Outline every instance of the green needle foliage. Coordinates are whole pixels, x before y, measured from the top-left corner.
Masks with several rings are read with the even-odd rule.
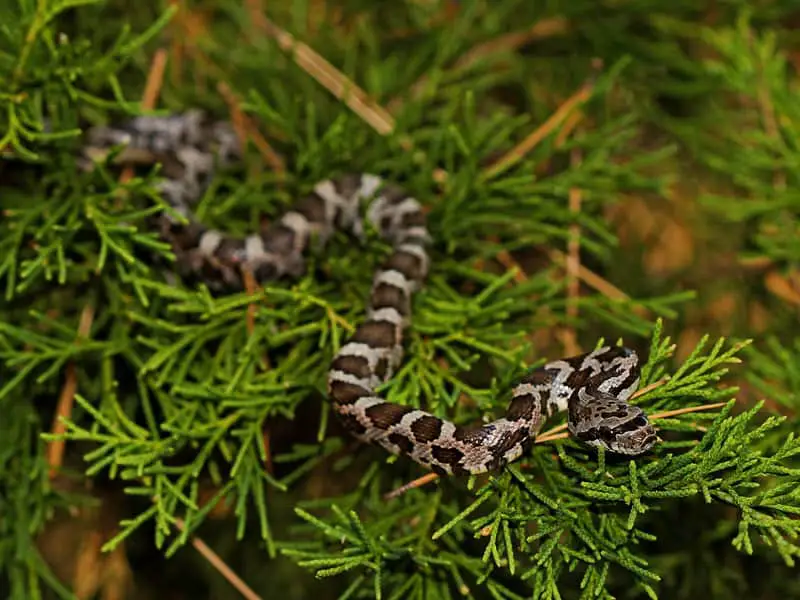
[[[0,177],[0,588],[8,598],[73,597],[41,555],[55,510],[80,502],[47,478],[46,445],[62,439],[77,461],[76,476],[122,490],[127,504],[103,550],[142,544],[152,554],[180,557],[193,534],[214,535],[210,514],[223,506],[232,510],[225,529],[237,542],[229,561],[257,565],[241,573],[265,598],[278,582],[287,597],[308,597],[315,576],[325,582],[319,598],[597,598],[794,597],[800,590],[791,572],[800,554],[800,443],[796,440],[800,353],[792,312],[776,303],[775,330],[754,340],[744,327],[725,337],[712,330],[679,359],[672,341],[696,295],[694,290],[652,281],[639,265],[617,283],[628,295],[620,300],[588,288],[571,301],[561,267],[549,260],[551,249],[563,250],[578,224],[583,264],[604,276],[631,262],[607,216],[633,194],[662,202],[682,163],[721,185],[702,204],[740,254],[756,253],[787,275],[799,266],[795,78],[787,63],[789,2],[772,2],[755,18],[736,2],[721,3],[712,24],[694,2],[565,3],[495,2],[330,2],[320,18],[320,2],[302,1],[267,8],[270,20],[317,50],[384,107],[399,99],[394,132],[382,136],[320,85],[255,24],[253,4],[221,0],[170,6],[160,2],[10,0],[0,5],[0,148],[4,160]],[[443,479],[387,501],[385,493],[423,474],[417,466],[352,442],[336,425],[324,400],[326,370],[333,355],[362,317],[372,274],[390,250],[371,229],[362,243],[337,235],[297,281],[277,281],[253,292],[214,296],[204,286],[170,279],[173,256],[149,223],[168,208],[155,192],[158,166],[144,167],[122,183],[112,154],[89,173],[77,168],[83,128],[140,113],[139,102],[154,49],[186,41],[184,61],[171,61],[158,105],[166,111],[198,106],[223,117],[228,110],[215,85],[223,81],[287,164],[285,177],[267,167],[255,144],[249,144],[244,165],[219,174],[197,207],[200,220],[243,235],[278,215],[318,180],[346,171],[378,172],[403,182],[429,210],[433,264],[426,288],[417,295],[404,365],[382,391],[394,402],[426,408],[464,425],[503,414],[513,382],[564,348],[536,341],[536,333],[571,328],[586,350],[605,340],[636,347],[645,360],[640,403],[656,420],[662,442],[636,461],[597,453],[568,438],[538,444],[520,462],[490,477]],[[581,86],[590,85],[578,129],[561,140],[564,121],[530,150],[498,163]],[[541,22],[552,24],[551,37],[465,61],[470,50]],[[78,391],[62,437],[49,434],[59,395],[71,371]],[[742,403],[736,383],[745,381],[765,402]],[[526,278],[496,258],[505,251],[525,265]],[[581,190],[581,211],[569,210],[572,189]],[[93,317],[88,334],[78,335],[88,310]],[[238,597],[228,586],[217,597]]]
[[[321,533],[328,542],[322,549],[309,543],[286,544],[285,552],[323,577],[357,569],[373,580],[378,597],[427,597],[429,585],[452,585],[462,589],[479,586],[504,599],[530,596],[518,582],[528,582],[536,598],[572,597],[603,597],[611,580],[622,578],[650,597],[656,597],[660,576],[649,564],[647,549],[659,540],[645,527],[647,513],[678,499],[697,497],[708,503],[725,503],[741,510],[733,545],[741,551],[752,555],[754,543],[771,547],[791,566],[800,552],[796,540],[799,529],[796,518],[798,495],[796,482],[776,483],[799,472],[787,466],[800,451],[800,443],[790,435],[777,450],[765,456],[758,444],[783,421],[778,416],[754,423],[760,405],[734,416],[731,401],[720,413],[706,418],[682,416],[658,421],[662,432],[689,433],[702,421],[709,422],[700,443],[675,441],[662,444],[659,458],[646,461],[621,461],[590,453],[571,442],[551,448],[538,446],[527,463],[512,467],[475,490],[470,503],[448,490],[438,490],[432,502],[429,491],[413,491],[402,508],[381,501],[380,488],[373,485],[359,494],[349,494],[330,506],[331,516],[324,520],[299,507],[295,512]],[[730,396],[731,391],[707,391],[710,383],[722,377],[738,348],[724,349],[721,341],[704,353],[702,344],[664,386],[641,397],[650,406],[652,399]],[[645,384],[664,371],[657,365],[667,358],[670,341],[655,334]],[[566,591],[562,580],[574,571],[581,573],[580,590]],[[469,540],[476,540],[470,561],[456,556]],[[364,505],[375,520],[364,524],[355,509]],[[406,578],[409,560],[420,571],[410,580]],[[403,574],[397,578],[390,575],[399,566]]]

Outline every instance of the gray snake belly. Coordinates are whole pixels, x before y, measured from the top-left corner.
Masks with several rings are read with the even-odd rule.
[[[205,227],[193,217],[192,209],[208,185],[217,166],[239,160],[239,143],[229,123],[207,121],[198,110],[167,117],[138,117],[120,125],[90,128],[83,154],[86,160],[111,146],[124,145],[128,153],[142,152],[161,163],[164,177],[158,185],[161,194],[186,223],[164,213],[158,220],[160,236],[172,245],[181,274],[197,276],[213,290],[242,289],[242,269],[251,272],[258,282],[298,276],[304,272],[304,254],[314,238],[323,244],[338,228],[362,235],[361,204],[368,204],[366,216],[393,248],[391,256],[375,274],[365,319],[334,357],[328,375],[327,390],[334,409],[346,429],[358,439],[378,445],[395,454],[402,454],[440,474],[477,474],[496,469],[522,456],[547,419],[560,411],[567,411],[569,431],[584,443],[628,455],[643,454],[658,440],[642,409],[626,402],[639,384],[639,360],[635,352],[623,347],[604,347],[582,355],[554,360],[528,374],[513,389],[512,398],[504,417],[478,427],[463,427],[424,411],[386,401],[375,390],[396,372],[403,358],[403,338],[410,324],[412,294],[421,288],[428,272],[430,238],[421,204],[398,187],[370,174],[348,175],[320,182],[267,230],[241,239]]]

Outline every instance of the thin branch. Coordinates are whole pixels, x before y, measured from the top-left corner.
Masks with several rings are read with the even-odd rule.
[[[637,390],[632,395],[630,399],[632,400],[637,398],[661,386],[667,382],[669,378],[665,377],[646,386]]]
[[[590,99],[594,88],[593,79],[585,83],[563,103],[559,107],[550,117],[516,146],[482,172],[481,179],[485,181],[494,177],[510,168],[521,160],[560,125],[576,108]]]
[[[578,265],[577,274],[586,284],[602,294],[612,299],[619,300],[630,300],[630,297],[624,292],[600,276],[596,274],[582,265]],[[549,257],[553,262],[566,269],[568,261],[567,255],[559,250],[553,249],[548,252]]]
[[[262,597],[255,592],[201,539],[196,536],[192,536],[191,541],[194,548],[247,600],[262,600]],[[176,527],[182,531],[185,530],[185,524],[180,518],[176,518]]]
[[[790,280],[782,275],[776,270],[770,270],[764,277],[764,285],[771,293],[785,301],[800,306],[800,290],[796,289]]]
[[[509,271],[515,271],[514,280],[518,283],[524,283],[528,279],[526,274],[519,264],[506,249],[502,249],[496,254],[495,259]],[[499,243],[497,236],[489,236],[488,241],[495,243]],[[482,259],[476,262],[476,268],[482,268],[483,264]]]
[[[155,52],[147,78],[143,95],[141,105],[144,110],[151,110],[155,108],[157,101],[163,82],[163,78],[166,66],[168,55],[166,49],[160,48]],[[132,165],[128,165],[124,169],[119,179],[120,183],[126,183],[133,177],[134,171]]]
[[[580,288],[578,274],[581,265],[580,254],[580,226],[576,220],[569,227],[568,255],[566,267],[567,293],[566,314],[570,323],[574,323],[578,317],[578,303]],[[569,326],[563,330],[562,341],[567,355],[576,355],[580,353],[580,348],[577,341],[577,336],[573,327]],[[579,188],[573,187],[569,191],[568,206],[571,214],[576,218],[581,209],[581,192]],[[579,148],[574,148],[570,154],[570,162],[573,167],[581,161],[581,154]]]
[[[74,404],[74,400],[77,389],[77,375],[74,361],[70,361],[65,368],[65,380],[60,393],[58,402],[51,426],[51,434],[62,439],[54,439],[47,445],[46,456],[49,478],[52,479],[56,476],[62,465],[65,451],[65,441],[62,437],[66,431],[66,420],[70,418]],[[80,316],[75,344],[79,344],[89,336],[94,316],[94,308],[90,305],[85,305]]]
[[[286,173],[285,160],[272,147],[266,139],[259,131],[249,116],[243,113],[239,107],[239,101],[235,94],[227,84],[221,81],[217,87],[228,106],[232,122],[240,140],[251,139],[265,161],[280,180],[284,180]]]
[[[265,468],[268,473],[272,474],[274,470],[272,461],[271,444],[268,426],[265,426],[262,432],[262,437],[265,450]],[[242,268],[241,272],[243,277],[245,289],[249,295],[254,295],[257,290],[257,283],[251,271]],[[247,306],[246,321],[246,327],[249,335],[252,336],[255,328],[255,315],[257,308],[256,302],[252,302]],[[267,372],[270,368],[269,358],[265,352],[261,357],[262,368]]]
[[[307,45],[297,40],[290,34],[280,28],[265,16],[258,0],[246,0],[255,26],[277,42],[280,47],[290,55],[296,63],[338,99],[345,103],[349,108],[382,135],[387,135],[394,130],[395,124],[393,117],[384,109],[369,97],[363,90]]]
[[[726,406],[728,402],[720,402],[711,404],[693,407],[687,407],[653,414],[648,417],[649,419],[654,421],[679,415],[705,411],[712,410]]]
[[[434,472],[430,472],[389,492],[384,495],[384,499],[389,500],[398,497],[409,490],[421,487],[438,479],[439,475]]]

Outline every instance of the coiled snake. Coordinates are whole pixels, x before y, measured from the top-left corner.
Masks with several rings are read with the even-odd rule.
[[[298,276],[304,272],[304,253],[315,238],[323,244],[338,227],[359,236],[363,233],[361,204],[369,202],[366,216],[393,248],[392,255],[374,275],[366,318],[336,354],[329,370],[327,387],[332,406],[346,429],[360,440],[376,444],[395,454],[402,454],[440,474],[477,474],[496,469],[522,456],[547,419],[560,411],[567,411],[569,432],[584,443],[631,456],[650,450],[658,438],[642,410],[626,402],[639,384],[639,359],[634,351],[621,347],[604,347],[583,355],[551,361],[525,376],[513,389],[511,402],[504,416],[480,427],[463,427],[413,407],[387,402],[375,390],[392,376],[403,358],[403,337],[410,324],[412,294],[422,286],[429,269],[429,233],[420,203],[399,188],[369,174],[349,175],[322,181],[265,231],[239,239],[205,227],[193,218],[192,209],[209,183],[217,165],[239,160],[238,139],[229,123],[208,121],[198,110],[166,117],[139,116],[119,126],[90,128],[83,160],[96,155],[97,150],[121,144],[129,151],[147,152],[161,162],[164,177],[158,185],[163,198],[188,222],[181,222],[166,213],[158,218],[160,236],[171,244],[181,274],[199,276],[212,290],[241,289],[242,267],[252,273],[258,282]]]

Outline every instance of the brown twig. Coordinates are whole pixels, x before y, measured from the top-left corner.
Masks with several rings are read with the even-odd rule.
[[[578,279],[607,297],[616,300],[630,300],[629,296],[612,284],[583,265],[578,264],[575,273]],[[527,276],[519,265],[506,250],[500,250],[496,256],[498,262],[508,269],[517,269],[514,279],[518,282],[523,282],[527,280]],[[548,256],[552,262],[567,269],[568,257],[562,252],[554,249],[548,251]],[[478,260],[474,265],[479,269],[483,264],[483,260]],[[633,309],[638,314],[646,313],[646,309]]]
[[[544,139],[549,135],[579,106],[590,99],[594,86],[593,82],[589,81],[584,84],[564,102],[557,109],[550,117],[516,146],[482,172],[482,180],[488,180],[510,168],[521,160]]]
[[[217,89],[228,107],[232,124],[241,143],[247,139],[251,139],[264,160],[277,175],[279,180],[284,178],[286,169],[284,160],[260,132],[250,117],[243,113],[239,107],[239,99],[230,87],[224,80],[225,71],[205,54],[200,48],[193,44],[189,44],[192,56],[211,75],[219,80]],[[185,37],[190,40],[197,37],[205,31],[205,24],[203,20],[192,13],[181,10],[175,22],[181,27],[182,31],[173,37],[177,38]],[[174,50],[182,56],[186,49],[187,44],[182,43]]]
[[[393,499],[412,489],[421,487],[440,478],[435,472],[430,472],[383,495],[385,500]]]
[[[61,390],[51,427],[51,434],[60,438],[66,431],[65,419],[69,419],[74,405],[74,399],[77,389],[77,375],[74,361],[70,361],[65,368],[65,380]],[[65,451],[65,439],[54,439],[48,444],[46,454],[50,480],[55,477],[63,463],[63,458]],[[79,344],[89,336],[94,316],[94,308],[90,305],[86,305],[80,315],[77,334],[75,344]]]
[[[251,139],[261,155],[279,179],[284,179],[286,172],[285,161],[272,147],[266,139],[259,131],[251,119],[240,110],[238,98],[225,82],[220,82],[217,87],[228,106],[231,116],[231,120],[240,140]]]
[[[581,265],[580,254],[580,237],[581,233],[579,224],[576,222],[570,225],[566,269],[567,293],[566,315],[570,322],[574,323],[578,316],[578,303],[580,288],[578,273]],[[580,353],[580,348],[577,341],[577,336],[573,327],[569,326],[562,332],[562,342],[567,355],[576,355]],[[569,191],[568,207],[573,216],[577,216],[581,209],[581,190],[573,186]],[[570,162],[574,165],[581,161],[580,149],[574,148],[570,154]]]
[[[361,89],[326,60],[307,45],[297,40],[290,34],[280,28],[265,16],[258,0],[246,0],[254,25],[273,39],[285,52],[290,53],[293,59],[298,65],[351,109],[355,113],[382,135],[386,135],[394,131],[395,123],[391,115],[374,101]]]
[[[262,437],[265,450],[265,468],[268,473],[272,474],[274,471],[272,460],[271,445],[269,431],[266,425],[262,432]],[[251,295],[255,294],[257,290],[257,283],[252,273],[246,269],[241,270],[242,275],[246,292]],[[255,328],[255,315],[257,308],[256,303],[250,303],[247,308],[246,319],[246,327],[249,335],[252,336]],[[270,365],[267,354],[263,354],[261,358],[262,367],[265,371],[270,369]]]
[[[595,290],[612,299],[619,300],[630,300],[630,297],[621,290],[600,276],[594,273],[585,267],[578,265],[577,274],[580,279]],[[568,258],[563,252],[553,249],[548,252],[549,258],[555,263],[565,268],[567,267]]]
[[[665,377],[646,386],[637,390],[630,398],[632,400],[637,398],[661,386],[667,382],[668,378]],[[674,351],[674,344],[672,348]]]
[[[253,121],[239,108],[239,100],[234,92],[226,82],[220,81],[217,85],[218,91],[228,106],[231,122],[239,140],[243,144],[246,139],[251,139],[262,157],[279,179],[284,179],[286,170],[285,162],[258,130]],[[202,21],[189,15],[185,15],[179,21],[189,38],[195,37],[204,30]],[[266,428],[263,432],[263,440],[266,454],[265,465],[267,472],[272,473],[273,469],[270,438],[269,432]],[[248,332],[252,336],[255,326],[255,313],[258,307],[252,303],[248,305],[246,316],[246,325]],[[222,70],[197,48],[192,47],[193,52],[213,71],[220,75]],[[242,272],[246,290],[250,293],[255,293],[257,286],[250,272]],[[268,357],[265,355],[261,357],[262,367],[266,370],[270,368]]]
[[[556,135],[554,142],[556,148],[560,148],[566,143],[567,139],[574,131],[583,119],[584,117],[584,112],[580,110],[576,110],[568,116]]]
[[[726,406],[727,402],[721,402],[694,407],[687,407],[653,414],[648,417],[649,419],[654,421],[679,415],[705,411],[712,410]]]
[[[155,52],[147,78],[141,103],[141,107],[145,110],[150,110],[154,109],[163,83],[163,78],[166,66],[168,55],[166,49],[160,48]],[[132,166],[128,164],[123,170],[119,179],[120,183],[127,183],[133,176],[134,172]]]
[[[250,600],[262,600],[262,598],[245,583],[201,538],[195,536],[191,536],[191,543],[196,550],[244,597]],[[176,518],[176,527],[182,531],[185,529],[185,524],[180,518]]]
[[[495,257],[499,263],[509,271],[515,270],[514,279],[518,284],[527,281],[527,275],[519,264],[506,249],[501,249],[496,255]],[[490,236],[486,239],[493,243],[499,243],[497,236]],[[476,268],[481,268],[484,260],[480,259],[476,263]]]
[[[173,21],[180,30],[175,32],[173,38],[181,38],[180,48],[182,53],[190,54],[192,58],[197,60],[199,64],[207,72],[202,75],[210,75],[219,80],[223,80],[226,74],[224,70],[218,65],[200,48],[196,44],[192,43],[194,39],[206,32],[205,21],[193,13],[182,9],[178,12],[175,20]],[[201,69],[194,69],[196,77],[201,74]]]
[[[800,290],[796,289],[790,280],[782,275],[776,270],[770,270],[764,277],[764,286],[773,294],[785,301],[800,306]]]

